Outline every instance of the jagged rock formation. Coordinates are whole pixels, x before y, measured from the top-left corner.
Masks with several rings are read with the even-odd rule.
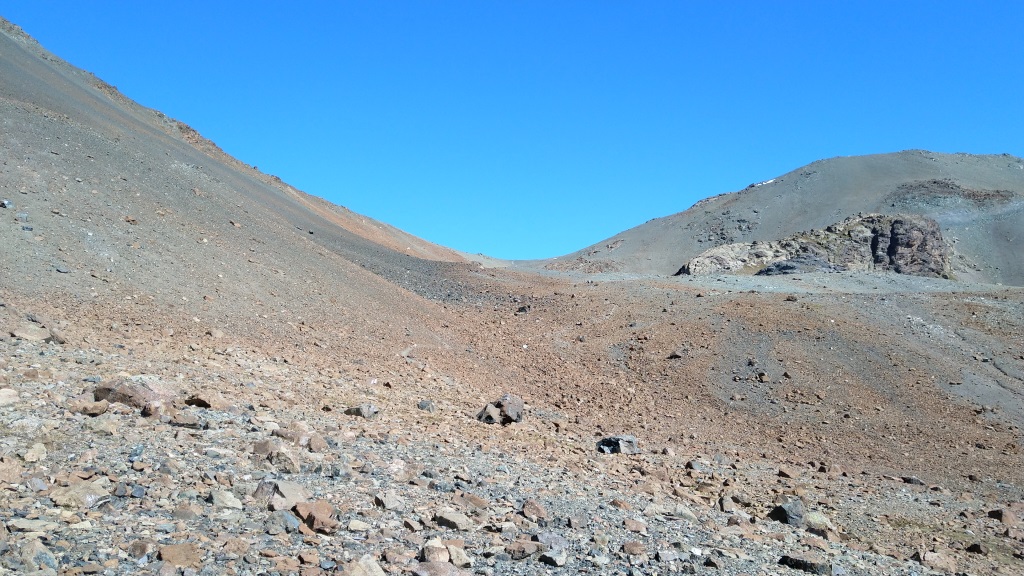
[[[685,211],[652,220],[560,258],[516,264],[521,267],[603,274],[673,275],[686,262],[717,246],[758,240],[779,242],[810,229],[821,229],[858,214],[917,214],[937,221],[945,239],[957,249],[950,268],[958,281],[1024,286],[1024,259],[1019,258],[1020,230],[1024,230],[1024,159],[1008,154],[989,155],[951,154],[909,149],[898,153],[842,157],[820,160],[737,191],[703,199]]]
[[[950,250],[942,237],[939,225],[933,220],[922,216],[869,214],[850,218],[821,230],[814,230],[774,242],[735,243],[716,247],[706,251],[684,265],[677,274],[702,275],[729,273],[783,274],[812,271],[887,270],[903,274],[933,277],[949,277]]]

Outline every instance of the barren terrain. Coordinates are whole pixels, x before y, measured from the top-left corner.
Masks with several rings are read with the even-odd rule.
[[[1024,574],[1024,467],[1021,454],[1024,413],[1024,269],[1018,251],[1024,172],[1020,158],[911,152],[823,161],[739,193],[720,196],[563,259],[488,266],[305,194],[226,155],[187,126],[129,101],[110,86],[50,54],[10,23],[0,20],[0,364],[0,573],[347,574],[800,574]],[[672,276],[688,260],[718,243],[778,239],[862,212],[919,213],[937,220],[954,253],[954,278],[926,278],[879,271],[751,275]],[[509,393],[524,399],[521,421],[492,425],[476,419],[483,408]],[[602,454],[596,442],[625,434],[624,442],[625,453]]]

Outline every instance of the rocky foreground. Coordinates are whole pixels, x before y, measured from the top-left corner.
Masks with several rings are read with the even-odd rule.
[[[0,445],[0,573],[320,574],[669,574],[1022,574],[1024,353],[1024,270],[1017,239],[1024,224],[1024,160],[1009,156],[946,155],[921,151],[826,160],[645,224],[562,259],[479,267],[450,251],[301,192],[225,153],[182,123],[132,102],[105,81],[67,64],[0,17]],[[739,273],[669,278],[682,264],[721,243]],[[845,216],[893,211],[931,218],[918,228],[884,220],[830,227]],[[763,267],[783,275],[751,276]]]
[[[105,350],[61,344],[62,336],[26,319],[0,347],[0,574],[414,574],[418,575],[580,573],[609,574],[831,574],[1022,573],[1024,507],[1010,487],[990,478],[972,478],[976,491],[955,491],[917,479],[869,475],[825,462],[779,463],[727,453],[676,454],[671,447],[653,451],[632,436],[578,443],[536,424],[546,417],[510,394],[475,412],[448,397],[418,398],[376,383],[310,373],[295,365],[222,344],[215,333],[177,357],[145,357],[117,345]],[[330,387],[343,388],[361,403],[332,404]]]

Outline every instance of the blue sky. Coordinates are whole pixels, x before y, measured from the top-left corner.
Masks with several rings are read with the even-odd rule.
[[[307,191],[445,246],[509,259],[561,256],[653,218],[684,210],[703,197],[744,188],[821,158],[919,148],[945,152],[1024,154],[1024,2],[868,1],[493,2],[489,1],[248,2],[7,0],[0,11],[58,55],[119,87],[127,96],[189,124],[236,157]]]

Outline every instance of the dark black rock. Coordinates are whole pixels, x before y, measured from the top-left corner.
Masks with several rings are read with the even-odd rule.
[[[779,564],[785,566],[813,574],[824,575],[832,575],[832,567],[830,563],[812,560],[807,558],[795,557],[785,555],[779,560]]]
[[[597,450],[602,453],[611,454],[621,453],[622,454],[639,454],[640,450],[637,437],[630,435],[621,435],[605,438],[597,442]]]
[[[839,272],[843,270],[841,267],[831,264],[826,260],[816,256],[810,255],[805,256],[799,256],[785,260],[773,263],[758,271],[756,275],[763,276],[783,275],[816,272]]]

